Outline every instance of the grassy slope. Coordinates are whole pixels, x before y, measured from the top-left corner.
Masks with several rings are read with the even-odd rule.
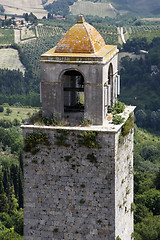
[[[0,119],[8,119],[12,121],[16,118],[21,121],[29,118],[29,116],[38,111],[38,109],[28,108],[12,107],[10,107],[8,108],[12,110],[12,113],[7,116],[6,113],[6,111],[7,107],[4,107],[4,112],[0,112]]]
[[[125,9],[129,10],[134,13],[142,14],[146,14],[151,13],[151,12],[160,8],[160,1],[158,0],[151,1],[149,0],[133,0],[135,1],[131,0],[111,0],[111,2],[113,2],[118,9]]]
[[[72,14],[76,15],[79,14],[83,13],[85,15],[90,15],[102,17],[108,16],[109,17],[115,17],[116,15],[116,11],[115,13],[114,7],[113,9],[109,3],[102,3],[98,2],[94,3],[89,1],[77,1],[72,5],[70,9]]]
[[[119,9],[120,10],[128,10],[134,13],[137,12],[140,14],[152,13],[150,12],[154,11],[158,11],[156,10],[158,9],[160,15],[160,1],[158,0],[151,1],[149,0],[134,0],[136,1],[130,0],[109,0],[108,3],[103,2],[99,1],[95,3],[87,1],[79,1],[74,4],[71,8],[71,13],[76,14],[82,13],[86,15],[97,15],[103,17],[107,16],[112,17],[116,16],[116,12],[114,8],[110,3],[113,3],[115,7]],[[47,15],[47,11],[43,9],[42,0],[38,0],[34,1],[30,0],[6,0],[4,3],[4,0],[0,0],[0,4],[4,6],[5,10],[5,14],[14,14],[21,15],[26,12],[31,13],[29,12],[33,12],[37,17],[41,19],[42,17]],[[53,2],[53,0],[49,0],[46,4]]]
[[[25,70],[22,64],[19,59],[18,51],[14,49],[10,48],[6,48],[8,49],[0,49],[0,68],[2,69],[6,68],[10,70],[17,70],[19,69],[24,75]]]
[[[14,30],[12,29],[0,29],[0,45],[5,45],[14,43]]]
[[[37,18],[42,18],[42,17],[47,15],[47,11],[43,9],[42,0],[9,0],[0,0],[0,4],[3,5],[3,6],[5,10],[5,14],[13,14],[22,15],[22,14],[27,12],[29,13],[31,12],[37,16]]]

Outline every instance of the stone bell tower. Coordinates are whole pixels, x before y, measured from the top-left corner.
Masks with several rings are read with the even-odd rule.
[[[53,126],[23,125],[24,147],[24,240],[131,240],[133,231],[133,214],[132,210],[133,196],[133,115],[134,107],[126,106],[124,112],[120,114],[124,120],[122,124],[115,125],[108,117],[108,109],[117,102],[117,96],[120,92],[120,79],[118,74],[117,63],[118,50],[116,46],[106,45],[102,37],[95,28],[85,22],[83,16],[79,16],[77,23],[72,27],[55,47],[41,56],[42,73],[41,92],[42,112],[43,116],[53,118],[57,116],[62,120],[67,120],[69,126]],[[80,122],[86,119],[93,123],[89,126],[81,127]]]
[[[41,56],[42,73],[41,92],[41,97],[43,112],[43,116],[53,116],[58,114],[61,118],[73,123],[80,122],[80,120],[86,119],[91,120],[94,125],[102,125],[105,121],[108,112],[108,108],[116,102],[117,96],[120,92],[120,80],[118,74],[117,64],[118,60],[118,51],[117,46],[110,45],[106,45],[102,37],[95,28],[85,22],[83,16],[79,16],[77,23],[71,28],[57,45],[57,46],[47,52]]]

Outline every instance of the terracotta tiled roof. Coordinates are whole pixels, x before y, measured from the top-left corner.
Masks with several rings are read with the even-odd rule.
[[[55,51],[55,53],[95,53],[102,49],[105,45],[105,43],[102,37],[94,27],[89,24],[85,22],[84,18],[80,15],[78,18],[77,22],[66,34],[57,45]]]

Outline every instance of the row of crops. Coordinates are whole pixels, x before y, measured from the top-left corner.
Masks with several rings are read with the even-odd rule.
[[[56,27],[41,26],[37,26],[38,36],[40,36],[36,39],[31,40],[22,44],[21,45],[24,54],[26,55],[29,62],[32,67],[32,69],[34,77],[34,84],[35,82],[37,86],[38,85],[37,83],[39,82],[41,77],[40,62],[40,56],[44,53],[50,49],[54,47],[64,34],[64,32],[62,28]]]
[[[97,30],[102,36],[104,40],[106,43],[107,44],[118,44],[118,34],[117,27],[112,25],[113,26],[107,26],[109,25],[103,26],[105,25],[101,26],[102,25],[98,26],[99,25],[95,26]]]
[[[126,32],[129,34],[129,38],[131,39],[132,38],[145,38],[143,37],[147,38],[148,42],[151,42],[153,38],[158,37],[160,36],[160,23],[158,26],[158,24],[156,25],[147,25],[137,26],[125,27]]]
[[[47,35],[47,37],[51,36],[58,35],[62,34],[63,36],[64,32],[63,29],[59,27],[55,26],[54,27],[50,26],[45,26],[45,27],[41,25],[39,26],[37,26],[38,34],[39,37],[41,38],[45,38]]]
[[[132,33],[143,32],[147,31],[151,31],[160,30],[160,25],[143,25],[141,26],[133,26],[126,28],[129,29],[130,29]]]

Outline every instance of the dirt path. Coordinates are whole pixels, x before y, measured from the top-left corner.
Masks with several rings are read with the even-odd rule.
[[[123,44],[122,40],[121,35],[120,27],[117,27],[118,41],[118,43],[122,45]]]
[[[15,43],[19,43],[21,41],[20,38],[20,30],[16,29],[14,29],[14,41]]]
[[[123,31],[123,27],[120,28],[121,38],[123,43],[126,43]]]
[[[36,25],[35,27],[36,35],[37,39],[39,36],[38,30]]]

